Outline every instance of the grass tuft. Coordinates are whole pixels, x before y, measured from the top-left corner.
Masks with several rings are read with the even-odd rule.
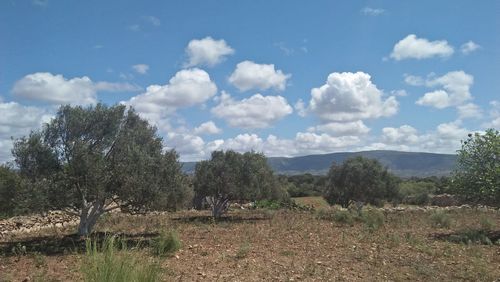
[[[151,241],[151,245],[152,251],[154,255],[161,256],[170,256],[180,249],[182,245],[177,232],[173,230],[168,230],[170,231],[165,231],[161,232],[159,236]]]
[[[118,239],[115,237],[111,236],[104,239],[101,244],[90,239],[86,240],[86,253],[81,267],[84,281],[93,282],[120,282],[124,281],[139,282],[147,282],[160,281],[161,270],[159,264],[138,258],[137,254],[128,249],[125,242]]]

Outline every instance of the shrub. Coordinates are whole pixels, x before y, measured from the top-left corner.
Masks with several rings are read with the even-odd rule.
[[[176,231],[172,230],[166,232],[161,232],[157,238],[153,239],[151,244],[152,250],[155,255],[162,256],[166,256],[171,255],[181,248],[181,242],[178,235]]]
[[[384,225],[385,221],[385,217],[382,211],[381,211],[377,209],[368,209],[370,210],[366,210],[361,213],[361,219],[364,223],[367,228],[371,231],[377,230]]]
[[[486,231],[482,230],[467,228],[469,229],[464,229],[456,233],[449,236],[448,241],[459,243],[469,244],[473,243],[480,244],[492,245],[493,244],[489,237],[488,236]]]
[[[124,241],[117,240],[116,237],[106,237],[100,245],[95,241],[88,239],[86,242],[86,252],[81,269],[83,273],[83,277],[84,281],[101,282],[107,282],[120,281],[147,282],[160,281],[161,269],[157,263],[146,261],[139,258],[128,250]]]
[[[373,159],[368,159],[358,156],[344,161],[342,165],[333,164],[330,169],[327,178],[327,182],[324,193],[325,200],[330,204],[338,204],[347,209],[353,202],[362,202],[377,205],[383,200],[393,200],[398,198],[399,179],[383,167],[381,163]]]
[[[479,222],[480,224],[481,230],[488,231],[494,229],[495,225],[494,221],[489,217],[485,215],[483,215],[479,218]]]
[[[442,228],[449,228],[452,224],[452,220],[449,214],[443,211],[435,211],[429,216],[432,226]]]
[[[328,209],[321,209],[316,212],[316,218],[319,219],[333,221],[343,224],[353,225],[356,219],[356,217],[352,212],[348,210]]]

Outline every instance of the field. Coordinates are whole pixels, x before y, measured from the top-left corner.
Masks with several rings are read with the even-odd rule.
[[[463,230],[498,229],[500,225],[500,213],[496,211],[464,208],[437,212],[433,210],[381,211],[365,211],[363,217],[344,211],[324,209],[320,211],[258,210],[234,210],[224,219],[216,223],[209,218],[207,212],[190,211],[136,216],[117,214],[106,215],[97,225],[98,234],[120,233],[129,240],[132,247],[126,254],[145,262],[156,261],[161,267],[162,280],[167,281],[386,281],[494,281],[500,279],[500,246],[493,241],[469,242]],[[82,281],[83,241],[71,235],[73,228],[61,227],[39,233],[0,238],[0,281]],[[182,243],[182,248],[173,255],[164,257],[154,256],[146,243],[148,239],[163,230],[176,230]],[[318,199],[301,199],[307,203],[318,203]],[[490,237],[495,241],[498,232],[490,231]]]

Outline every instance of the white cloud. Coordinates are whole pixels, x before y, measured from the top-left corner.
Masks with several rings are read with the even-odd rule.
[[[337,121],[350,121],[391,116],[397,113],[399,105],[395,97],[391,96],[383,101],[383,92],[376,87],[371,81],[371,76],[363,72],[359,72],[353,73],[349,72],[339,73],[336,72],[329,75],[326,84],[318,88],[314,88],[310,91],[312,97],[309,104],[309,109],[325,122]]]
[[[307,109],[302,99],[300,99],[295,103],[294,108],[299,116],[304,117],[307,115]]]
[[[87,76],[67,79],[60,75],[55,75],[45,72],[40,72],[27,75],[15,83],[12,92],[15,96],[56,104],[71,104],[82,105],[93,104],[97,102],[97,91],[120,92],[130,92],[140,90],[140,87],[128,83],[94,82]]]
[[[49,122],[53,115],[53,114],[42,108],[28,106],[24,106],[15,102],[10,102],[2,103],[0,100],[0,116],[2,117],[0,120],[0,163],[4,162],[12,158],[10,150],[12,149],[12,142],[11,137],[18,138],[28,134],[31,130],[39,128],[44,122]]]
[[[212,82],[208,73],[200,69],[195,68],[180,71],[175,74],[166,85],[151,85],[147,87],[146,92],[134,97],[123,103],[132,106],[143,116],[152,122],[161,127],[162,123],[166,123],[169,115],[175,112],[177,108],[189,107],[198,104],[202,104],[216,94],[217,88],[214,82]]]
[[[146,64],[135,64],[137,65],[133,65],[132,67],[134,71],[140,74],[146,74],[148,72],[149,68],[150,67]]]
[[[384,12],[385,14],[385,10],[381,8],[377,8],[365,7],[360,11],[363,15],[374,16],[378,16],[383,14]]]
[[[453,48],[446,40],[442,40],[430,41],[424,38],[418,38],[415,34],[411,34],[396,43],[390,56],[392,58],[398,61],[406,59],[424,59],[434,57],[447,57],[451,56],[454,52]]]
[[[195,135],[179,133],[169,132],[165,140],[166,150],[175,149],[182,157],[183,161],[199,160],[201,158],[205,157],[205,144],[204,140],[200,137]]]
[[[260,94],[256,94],[240,101],[235,101],[230,95],[223,92],[220,98],[220,103],[211,110],[216,116],[225,120],[230,126],[242,128],[263,128],[271,126],[271,124],[281,119],[293,111],[292,107],[287,103],[286,99],[281,96],[263,96]]]
[[[188,62],[184,63],[186,67],[199,66],[207,66],[211,67],[220,63],[228,56],[234,54],[234,49],[229,46],[224,40],[215,40],[210,37],[206,37],[202,39],[194,39],[189,42],[185,50],[188,57]]]
[[[340,122],[332,122],[315,126],[315,127],[310,128],[310,131],[315,131],[324,132],[329,134],[333,136],[354,136],[359,135],[366,134],[371,130],[360,120],[356,121],[339,123]]]
[[[472,99],[472,96],[470,92],[470,88],[474,81],[473,76],[461,71],[452,71],[440,77],[434,78],[426,81],[426,85],[429,87],[440,87],[444,88],[424,94],[424,96],[417,100],[416,105],[432,106],[441,109],[452,106],[459,106]]]
[[[252,89],[266,90],[272,88],[283,91],[286,87],[286,82],[292,76],[289,74],[285,74],[280,70],[275,70],[274,64],[258,64],[251,61],[244,61],[237,64],[236,68],[229,78],[229,82],[239,89],[241,91],[246,91]]]
[[[145,19],[144,20],[149,23],[153,25],[154,26],[160,26],[161,24],[161,23],[160,19],[154,16],[147,16],[143,18]]]
[[[481,46],[472,41],[469,41],[461,45],[460,51],[464,54],[467,55],[475,51],[476,51],[481,48]]]
[[[406,90],[402,89],[399,90],[392,90],[391,93],[393,96],[405,97],[408,96],[408,92]]]
[[[489,114],[491,121],[483,124],[482,125],[483,128],[491,128],[500,129],[500,101],[491,101],[490,103],[491,109],[489,112]]]
[[[419,138],[417,130],[411,126],[407,125],[403,125],[398,128],[390,127],[386,127],[382,129],[382,134],[383,132],[382,138],[384,142],[391,144],[416,144],[419,140]]]
[[[476,118],[477,119],[482,117],[482,112],[481,108],[477,105],[473,103],[468,103],[463,105],[457,106],[458,113],[460,119],[472,118]]]
[[[295,146],[296,150],[302,154],[315,154],[330,153],[339,149],[342,148],[344,149],[358,144],[361,140],[356,136],[349,136],[333,137],[325,133],[321,134],[312,133],[308,132],[305,133],[301,132],[297,132],[295,139]]]
[[[422,77],[418,76],[411,75],[405,74],[404,77],[405,77],[404,80],[406,84],[413,86],[421,86],[425,84],[425,80]]]
[[[197,127],[194,129],[194,133],[197,134],[218,134],[222,132],[222,130],[216,126],[214,122],[213,121],[209,121],[201,124]]]

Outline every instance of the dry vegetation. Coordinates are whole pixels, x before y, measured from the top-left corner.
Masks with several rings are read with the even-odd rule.
[[[445,240],[442,236],[469,228],[476,229],[483,228],[498,229],[500,225],[500,212],[463,209],[436,215],[428,211],[396,212],[384,214],[384,223],[370,229],[370,220],[358,219],[348,223],[340,217],[323,217],[314,212],[255,210],[245,210],[231,211],[228,216],[216,223],[209,219],[208,212],[185,212],[140,216],[112,214],[103,217],[96,228],[96,232],[121,233],[125,231],[131,247],[127,254],[144,261],[153,261],[160,265],[163,281],[260,281],[264,280],[283,281],[417,281],[454,281],[458,280],[479,281],[494,281],[500,278],[500,248],[499,244],[456,243]],[[81,268],[84,258],[81,241],[76,237],[68,237],[72,229],[65,228],[46,231],[42,234],[0,239],[0,247],[3,253],[0,257],[0,281],[22,281],[27,278],[31,281],[77,281],[83,279]],[[160,232],[174,229],[182,242],[181,249],[172,255],[155,256],[148,245],[148,240]],[[324,210],[323,213],[335,213],[335,210]],[[35,238],[49,234],[45,239]],[[309,203],[315,199],[304,199]]]

